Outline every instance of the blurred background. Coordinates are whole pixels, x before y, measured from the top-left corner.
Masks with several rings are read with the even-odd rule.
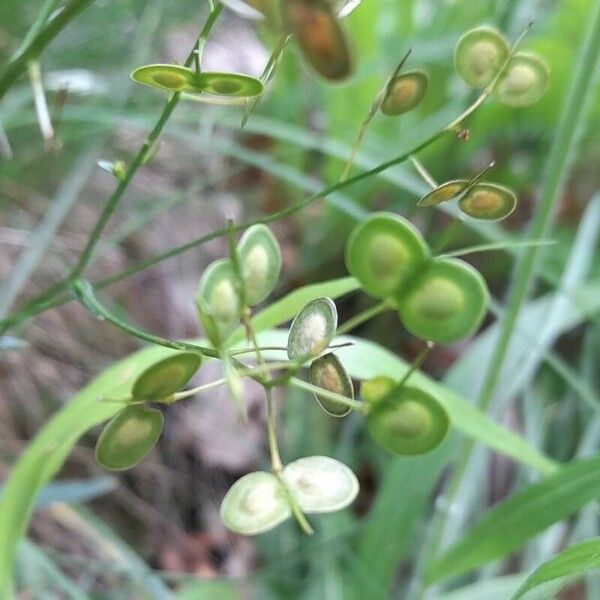
[[[278,399],[282,450],[286,459],[324,453],[346,461],[360,477],[362,493],[351,510],[317,519],[317,536],[304,539],[291,521],[253,540],[226,533],[218,515],[220,500],[238,476],[266,465],[263,400],[258,389],[247,386],[250,423],[242,428],[224,390],[200,396],[167,410],[165,432],[152,455],[129,473],[108,476],[93,460],[97,430],[81,439],[56,482],[45,487],[26,541],[20,547],[18,566],[20,599],[88,597],[99,598],[324,598],[409,598],[424,533],[451,454],[452,440],[431,455],[411,460],[386,456],[366,437],[360,419],[332,420],[299,391]],[[453,247],[520,238],[533,214],[546,158],[593,0],[365,0],[345,22],[354,46],[357,70],[349,82],[334,87],[321,82],[306,68],[293,45],[286,52],[272,85],[244,130],[239,130],[243,108],[181,102],[148,163],[140,170],[99,245],[88,276],[96,280],[223,226],[229,216],[238,221],[272,213],[336,180],[358,130],[379,88],[410,46],[410,67],[427,69],[431,83],[423,105],[399,119],[376,116],[356,160],[356,173],[402,153],[456,117],[475,97],[453,72],[453,48],[461,33],[474,25],[493,24],[514,40],[531,19],[535,24],[524,46],[541,54],[551,67],[550,89],[537,105],[516,111],[489,100],[469,121],[470,139],[460,143],[447,136],[419,156],[437,180],[468,178],[495,160],[492,179],[515,189],[520,201],[517,211],[499,226],[467,221]],[[0,105],[0,318],[68,273],[114,186],[114,178],[97,166],[98,161],[130,161],[163,108],[165,94],[132,83],[128,73],[144,63],[183,63],[207,14],[205,4],[187,0],[97,0],[50,45],[41,58],[41,72],[56,133],[53,140],[42,139],[28,77],[22,77]],[[13,329],[0,350],[0,481],[37,430],[100,370],[141,346],[137,341],[71,303],[43,313]],[[510,351],[492,416],[556,459],[565,460],[591,452],[598,447],[598,369],[600,341],[598,306],[592,302],[552,335],[541,357],[521,371],[536,330]],[[435,246],[454,217],[438,209],[415,209],[415,201],[428,189],[407,163],[337,193],[272,226],[283,248],[283,274],[277,297],[301,285],[346,275],[342,251],[350,228],[366,211],[387,209],[408,216]],[[559,242],[543,252],[537,296],[554,294],[567,269],[587,265],[576,284],[600,298],[600,264],[595,226],[584,217],[600,184],[600,99],[596,93],[551,236]],[[192,297],[205,265],[227,252],[225,239],[195,248],[103,290],[105,304],[140,327],[170,338],[200,335]],[[277,39],[272,33],[226,10],[216,25],[205,50],[204,69],[237,71],[259,76]],[[487,508],[533,476],[508,460],[482,451],[464,483],[451,540]],[[422,368],[471,400],[485,346],[477,340],[435,349]],[[554,528],[515,557],[479,574],[478,578],[525,573],[567,541],[599,534],[597,518],[582,513],[576,526]],[[0,66],[10,58],[38,13],[39,1],[3,0],[0,4]],[[422,348],[389,312],[355,331],[410,361]],[[499,307],[508,289],[515,252],[478,253],[468,259],[481,270]],[[365,295],[351,294],[337,301],[341,322],[373,304]],[[598,588],[592,581],[569,588],[563,598],[600,598]],[[217,378],[216,368],[207,367],[196,377],[199,383]],[[562,372],[546,360],[549,347]]]

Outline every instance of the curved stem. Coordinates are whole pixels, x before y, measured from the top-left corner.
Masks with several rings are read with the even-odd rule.
[[[432,350],[434,349],[435,345],[432,341],[428,341],[423,349],[419,353],[411,364],[409,368],[401,379],[398,383],[396,389],[403,387],[414,373],[414,372],[418,370]]]
[[[426,183],[433,189],[437,188],[438,184],[426,168],[416,156],[411,155],[409,158],[415,168],[417,172]]]
[[[392,306],[388,301],[384,301],[368,309],[359,313],[339,326],[336,332],[336,335],[341,335],[347,333],[362,324],[392,308]]]

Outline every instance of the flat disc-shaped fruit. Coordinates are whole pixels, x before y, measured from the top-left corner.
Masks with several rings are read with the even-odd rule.
[[[481,183],[475,185],[462,196],[459,201],[459,208],[466,214],[476,219],[494,221],[503,219],[510,215],[515,209],[517,202],[516,196],[512,190],[500,185],[488,183]]]
[[[414,455],[426,453],[439,445],[443,440],[449,428],[449,420],[446,411],[434,397],[420,389],[410,386],[403,386],[390,393],[373,406],[367,417],[367,428],[376,443],[386,450],[399,455]]]
[[[284,490],[276,476],[267,472],[254,472],[244,476],[231,487],[223,499],[220,510],[222,520],[226,527],[232,531],[246,535],[254,535],[268,531],[287,519],[292,513]]]
[[[354,392],[352,382],[346,370],[337,356],[332,353],[329,353],[314,360],[311,364],[309,370],[309,377],[312,384],[348,398],[354,399]],[[324,410],[333,417],[342,417],[347,415],[352,409],[346,405],[326,397],[321,394],[315,394],[316,399]]]
[[[238,292],[234,268],[229,259],[221,259],[210,264],[202,275],[196,297],[196,303],[201,321],[208,337],[215,345],[219,345],[237,326],[240,320],[241,304]]]
[[[147,369],[138,377],[133,386],[132,393],[133,400],[160,400],[170,396],[186,385],[201,365],[201,355],[191,352],[182,352],[159,361]]]
[[[381,111],[385,114],[391,116],[401,115],[415,108],[422,100],[426,92],[428,85],[428,76],[424,71],[418,70],[403,73],[397,76],[388,84],[384,98],[381,105]]]
[[[516,108],[529,106],[537,102],[543,95],[547,89],[549,77],[549,71],[545,62],[535,54],[522,52],[512,57],[495,91],[496,96],[501,103]]]
[[[258,224],[247,229],[241,238],[237,248],[241,273],[244,282],[245,300],[249,306],[253,306],[261,302],[272,292],[278,281],[281,269],[281,253],[279,244],[269,228],[263,224]]]
[[[104,428],[97,442],[95,451],[96,459],[103,467],[112,470],[124,470],[132,467],[147,455],[158,439],[162,431],[164,419],[162,413],[155,409],[137,405],[127,407],[118,413]]]
[[[196,76],[197,91],[216,95],[242,97],[254,97],[260,95],[263,91],[264,87],[262,82],[258,79],[247,75],[237,73],[217,72],[202,72]]]
[[[324,297],[316,299],[308,303],[293,320],[290,327],[287,346],[287,352],[290,359],[296,361],[303,361],[309,358],[319,356],[329,345],[337,328],[337,310],[334,302],[329,298]]]
[[[323,456],[312,456],[299,459],[291,463],[284,468],[282,475],[285,482],[303,512],[308,513],[320,513],[331,512],[343,509],[353,502],[359,492],[359,486],[356,476],[347,466],[340,462],[331,458]]]
[[[346,264],[350,273],[357,278],[365,291],[377,298],[386,298],[391,296],[415,271],[428,258],[428,248],[421,235],[409,221],[397,215],[389,213],[375,213],[353,230],[346,245]]]
[[[349,76],[352,70],[352,60],[348,40],[330,4],[325,0],[286,0],[282,4],[284,22],[289,30],[293,34],[304,57],[317,73],[329,80],[338,81],[344,79]]]
[[[420,199],[417,203],[418,206],[433,206],[453,199],[460,195],[467,187],[470,181],[466,180],[453,180],[444,183],[435,188]]]
[[[159,89],[175,92],[186,92],[190,93],[198,91],[195,79],[196,73],[188,68],[176,65],[160,64],[154,64],[141,67],[134,70],[131,74],[131,78],[135,81],[142,84]]]
[[[480,324],[485,314],[488,298],[487,288],[484,280],[479,272],[462,260],[437,258],[431,260],[424,271],[414,281],[409,289],[398,298],[400,318],[406,329],[419,338],[439,343],[452,343],[474,332]]]
[[[457,72],[466,83],[474,87],[482,87],[491,83],[502,67],[509,55],[509,48],[505,39],[497,30],[487,27],[479,27],[468,31],[460,38],[455,48],[454,61]]]

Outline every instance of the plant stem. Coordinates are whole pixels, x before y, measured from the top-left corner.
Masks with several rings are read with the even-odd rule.
[[[575,151],[578,135],[585,120],[587,108],[594,89],[592,76],[600,59],[600,4],[596,4],[587,33],[575,63],[579,65],[573,74],[542,178],[541,199],[527,235],[533,241],[544,238],[552,222],[553,211],[561,193]],[[492,399],[506,354],[522,305],[526,300],[536,275],[536,262],[539,244],[528,247],[522,258],[517,265],[513,284],[504,318],[501,323],[499,337],[490,360],[477,405],[483,412],[487,409]],[[453,474],[444,497],[444,506],[452,506],[469,462],[474,443],[466,440],[462,444]],[[440,545],[448,518],[438,512],[434,518],[425,556],[433,558]]]
[[[347,333],[362,324],[390,309],[394,307],[387,301],[382,301],[374,306],[359,313],[338,327],[335,335],[341,335]]]
[[[475,253],[502,250],[524,247],[525,248],[534,246],[538,247],[543,246],[548,246],[556,244],[557,240],[532,240],[501,242],[476,245],[437,255],[442,258],[459,257]]]
[[[416,156],[411,155],[409,158],[415,168],[417,172],[426,183],[433,189],[437,188],[438,184],[426,168]]]
[[[352,399],[323,388],[304,381],[295,377],[289,379],[290,384],[295,387],[327,398],[363,414],[368,411],[368,406],[366,403]]]
[[[397,385],[396,389],[400,388],[404,386],[415,371],[420,368],[423,363],[427,357],[435,347],[434,343],[428,340],[425,347],[421,350]]]

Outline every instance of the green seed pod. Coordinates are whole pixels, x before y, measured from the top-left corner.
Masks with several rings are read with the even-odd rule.
[[[356,476],[345,464],[325,456],[312,456],[299,459],[291,463],[284,468],[282,476],[291,493],[303,512],[308,513],[321,513],[338,511],[346,507],[353,502],[359,492],[359,486]]]
[[[182,352],[159,361],[147,369],[138,377],[133,386],[132,393],[133,400],[157,401],[167,398],[185,386],[201,365],[201,355],[191,352]]]
[[[234,269],[229,259],[223,259],[212,262],[205,271],[200,281],[196,299],[196,303],[201,321],[207,335],[215,346],[219,346],[238,325],[240,321],[241,304],[237,288],[237,282]]]
[[[202,72],[196,76],[197,91],[216,95],[227,96],[232,96],[244,98],[254,97],[262,94],[264,88],[263,84],[259,79],[246,75],[237,73],[215,72]]]
[[[454,59],[456,71],[468,85],[475,87],[484,87],[492,82],[509,56],[509,47],[505,39],[497,30],[487,27],[480,27],[467,31],[459,40],[455,48]]]
[[[249,306],[253,306],[263,301],[274,289],[279,279],[281,268],[281,253],[279,243],[268,227],[263,224],[258,224],[247,229],[241,238],[237,249],[242,277],[244,282],[245,300]]]
[[[427,73],[421,70],[416,70],[403,73],[395,77],[387,86],[384,98],[381,105],[381,112],[390,116],[396,116],[407,112],[415,108],[422,100],[425,95],[428,85],[429,79]]]
[[[302,362],[310,358],[316,357],[328,348],[337,328],[337,310],[334,302],[329,298],[324,297],[316,299],[308,303],[293,320],[290,327],[287,346],[287,352],[290,359]]]
[[[495,221],[503,219],[510,215],[515,209],[517,202],[517,198],[513,191],[506,187],[500,185],[488,183],[481,183],[475,185],[462,196],[459,201],[459,208],[466,214],[474,218],[482,220]]]
[[[389,213],[375,213],[355,228],[350,235],[346,247],[346,264],[350,273],[357,278],[366,292],[377,298],[388,298],[403,284],[428,257],[428,247],[421,235],[409,221],[397,215]]]
[[[244,476],[231,487],[223,499],[220,510],[222,520],[226,527],[232,531],[246,535],[254,535],[268,531],[287,519],[291,514],[285,491],[275,475],[267,472],[254,472]]]
[[[131,74],[131,78],[135,81],[142,84],[159,89],[175,92],[198,92],[195,80],[196,73],[188,68],[175,65],[161,64],[154,64],[141,67],[134,70]]]
[[[131,405],[119,412],[104,428],[96,444],[95,453],[97,462],[104,467],[111,470],[123,470],[131,468],[146,456],[157,441],[162,431],[164,418],[161,412],[155,409],[137,405]]]
[[[304,57],[317,73],[329,80],[338,81],[345,79],[352,73],[352,62],[350,50],[346,35],[327,0],[286,0],[282,4],[283,18],[287,28],[293,34]]]
[[[427,207],[436,205],[453,199],[460,195],[467,188],[469,181],[467,180],[453,180],[444,183],[425,195],[417,202],[417,206]]]
[[[396,387],[396,383],[392,378],[382,375],[362,382],[361,387],[361,393],[363,400],[371,404],[377,402],[386,396]]]
[[[367,417],[367,428],[376,443],[384,449],[398,455],[416,455],[425,453],[437,447],[443,440],[449,428],[449,418],[444,408],[435,398],[422,390],[411,386],[403,386],[394,390],[374,405]]]
[[[346,370],[339,359],[333,353],[329,353],[311,362],[309,370],[309,379],[312,384],[323,388],[351,399],[355,397],[352,382]],[[325,412],[335,417],[343,417],[350,413],[352,409],[345,405],[323,396],[319,394],[314,394],[317,400]]]
[[[487,288],[484,280],[479,272],[463,261],[455,259],[436,258],[431,261],[406,292],[398,298],[400,318],[406,329],[419,338],[439,343],[452,343],[474,332],[480,324],[485,314],[488,298]]]
[[[496,96],[501,103],[508,106],[517,108],[530,106],[538,101],[543,95],[547,89],[549,77],[549,70],[547,64],[538,56],[532,53],[520,52],[512,57],[495,91]]]

